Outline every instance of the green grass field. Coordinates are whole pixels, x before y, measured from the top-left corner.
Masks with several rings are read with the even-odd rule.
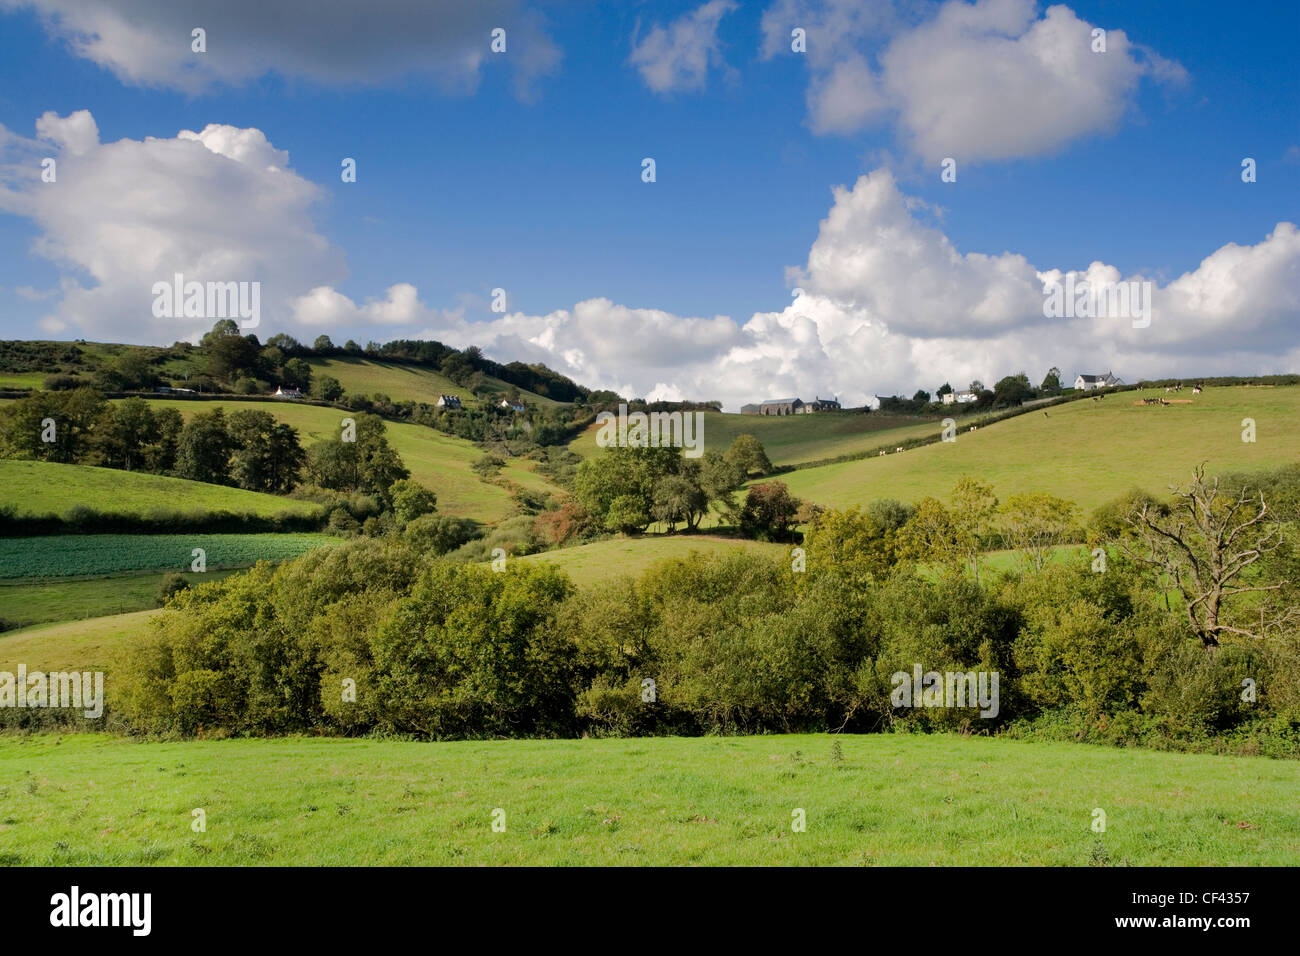
[[[112,514],[138,514],[160,511],[248,513],[263,517],[316,514],[320,509],[316,505],[262,493],[157,475],[80,465],[0,459],[0,507],[13,507],[18,515],[65,515],[72,507],[83,506]]]
[[[420,425],[390,421],[385,423],[387,436],[416,480],[438,493],[438,512],[493,524],[512,514],[514,507],[507,489],[480,479],[469,467],[484,454],[472,443]],[[293,403],[258,403],[231,401],[194,401],[152,400],[156,407],[176,407],[187,420],[195,414],[221,407],[227,414],[244,409],[270,411],[278,420],[294,426],[304,447],[339,433],[341,421],[350,414],[333,408]],[[550,483],[516,459],[500,472],[503,477],[531,488],[554,490]]]
[[[966,474],[992,484],[1000,499],[1019,492],[1044,491],[1073,501],[1087,512],[1136,486],[1163,495],[1171,482],[1185,484],[1194,465],[1207,461],[1209,471],[1252,471],[1294,462],[1300,455],[1300,387],[1209,388],[1191,404],[1162,407],[1135,406],[1132,402],[1145,395],[1164,397],[1164,389],[1116,393],[1099,402],[1084,400],[1026,414],[970,432],[961,430],[955,443],[938,443],[902,453],[796,471],[780,476],[795,496],[831,507],[846,507],[885,497],[912,501],[928,495],[946,499],[958,477]],[[1255,419],[1258,439],[1253,443],[1242,442],[1243,418]]]
[[[308,359],[314,376],[329,375],[337,379],[348,393],[370,395],[381,393],[396,401],[413,401],[434,404],[440,394],[456,395],[466,404],[478,402],[470,391],[457,385],[445,376],[429,368],[357,358],[341,358],[319,359]],[[548,407],[562,404],[522,389],[520,394],[525,403]],[[486,389],[504,397],[511,385],[493,377],[486,377]]]
[[[725,452],[737,435],[748,433],[758,438],[774,465],[788,465],[864,452],[879,446],[939,434],[942,419],[926,420],[913,416],[882,414],[831,413],[775,417],[706,412],[703,425],[704,449]],[[599,427],[593,424],[568,446],[577,454],[587,458],[601,450],[595,442]]]
[[[131,643],[139,637],[157,610],[143,610],[135,612],[88,619],[67,621],[0,633],[0,670],[12,671],[18,663],[25,663],[30,669],[63,670],[85,669],[102,670],[109,674],[122,660]],[[106,696],[111,702],[113,691],[111,682],[106,684]]]
[[[23,627],[49,622],[62,622],[134,612],[154,607],[157,594],[163,575],[157,571],[90,578],[62,579],[38,582],[23,581],[0,583],[0,618]],[[203,574],[187,573],[183,575],[191,584],[219,580],[234,572],[228,569],[210,571]]]
[[[1300,763],[1164,753],[954,736],[842,736],[837,756],[830,736],[424,743],[306,738],[145,743],[102,735],[44,735],[0,738],[0,861],[14,865],[933,865],[1293,865],[1300,854]],[[1090,831],[1095,807],[1107,813],[1104,834]],[[805,811],[806,831],[791,828],[796,810]],[[196,808],[204,813],[204,832],[192,830]]]
[[[47,375],[41,372],[0,372],[0,389],[40,389]]]
[[[790,546],[721,536],[687,535],[634,537],[618,537],[570,548],[544,552],[512,559],[524,562],[547,562],[559,566],[577,583],[584,585],[598,584],[625,575],[639,575],[656,562],[697,552],[710,556],[739,550],[788,558]]]
[[[21,538],[0,538],[0,579],[33,578],[54,578],[111,574],[129,571],[189,571],[193,562],[192,550],[199,547],[205,551],[206,566],[212,569],[248,566],[259,560],[279,561],[298,556],[314,548],[337,543],[340,539],[324,534],[287,534],[58,535]]]

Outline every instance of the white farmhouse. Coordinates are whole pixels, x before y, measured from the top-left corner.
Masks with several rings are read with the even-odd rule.
[[[1091,375],[1081,374],[1077,376],[1074,385],[1075,390],[1090,391],[1124,384],[1123,381],[1109,371],[1101,375]]]

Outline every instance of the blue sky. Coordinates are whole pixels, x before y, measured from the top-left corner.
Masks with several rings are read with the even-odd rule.
[[[1002,156],[978,131],[955,143],[957,182],[941,183],[934,145],[916,130],[930,104],[893,101],[864,119],[829,128],[815,119],[818,84],[858,57],[882,83],[921,89],[926,59],[898,53],[893,73],[883,65],[892,42],[941,18],[944,5],[899,3],[854,35],[835,30],[837,2],[714,3],[716,30],[702,3],[520,5],[508,2],[447,28],[439,18],[448,4],[425,4],[427,30],[444,38],[431,51],[382,45],[410,43],[410,6],[397,0],[368,7],[379,21],[392,12],[394,39],[377,29],[356,76],[330,76],[328,61],[280,64],[273,55],[226,67],[224,51],[259,30],[255,3],[222,21],[221,4],[195,3],[175,20],[164,3],[134,51],[131,39],[93,45],[74,39],[111,21],[77,22],[65,0],[0,1],[0,122],[14,140],[3,162],[17,165],[42,151],[34,126],[40,116],[90,111],[101,144],[171,138],[212,125],[257,130],[317,194],[306,205],[286,207],[332,249],[334,265],[290,270],[311,289],[320,282],[358,308],[400,283],[416,286],[418,306],[387,325],[332,307],[317,325],[287,304],[257,332],[381,339],[437,333],[458,346],[479,339],[496,358],[543,360],[587,383],[669,395],[715,385],[719,361],[735,375],[723,392],[879,391],[1028,369],[1124,355],[1130,375],[1162,373],[1171,350],[1209,372],[1226,352],[1292,362],[1297,343],[1284,334],[1290,307],[1225,350],[1200,319],[1233,329],[1232,316],[1180,316],[1176,324],[1196,333],[1139,340],[1085,331],[1057,361],[1024,345],[1042,338],[1023,317],[969,329],[959,293],[925,301],[924,291],[906,284],[880,299],[880,278],[867,271],[861,295],[846,278],[817,276],[809,257],[835,201],[831,189],[887,169],[882,201],[904,196],[917,228],[937,230],[959,254],[1018,255],[1035,269],[1086,270],[1094,260],[1165,286],[1229,243],[1256,248],[1279,224],[1300,218],[1300,84],[1294,58],[1300,23],[1295,3],[1179,3],[1075,2],[1066,9],[1081,22],[1124,33],[1145,73],[1110,87],[1106,118],[1070,129],[1068,89],[1017,119],[1024,126],[1063,129]],[[115,296],[87,297],[96,319],[62,300],[61,280],[94,289],[93,249],[69,256],[49,251],[77,230],[77,207],[37,212],[12,197],[0,209],[0,336],[166,339]],[[771,334],[736,337],[711,323],[723,315],[739,330],[756,314],[789,310],[794,284],[817,286],[819,355]],[[1013,40],[1048,16],[1046,5],[994,0],[965,9]],[[660,335],[665,349],[637,368],[638,350],[589,342],[599,328],[614,336]],[[210,75],[191,75],[184,23],[208,23]],[[836,345],[865,323],[883,337],[847,365]],[[631,312],[621,318],[573,320],[575,304],[598,298]],[[863,211],[855,239],[827,255],[852,271],[853,248],[881,230]],[[1300,283],[1289,245],[1270,256],[1270,281]],[[431,77],[423,64],[442,55],[455,63],[463,48],[479,54],[474,66]],[[656,89],[631,56],[643,44],[645,62],[658,50],[669,89]],[[909,313],[944,310],[950,329],[892,315],[904,295]],[[789,24],[807,23],[813,53],[793,54],[785,37]],[[159,39],[182,46],[170,71],[145,49]],[[484,307],[495,287],[506,288],[511,325]],[[992,126],[1008,120],[993,95],[972,101]],[[487,52],[489,23],[507,26],[507,53]],[[348,41],[345,27],[312,22],[322,44]],[[261,260],[293,254],[252,237],[248,254]],[[841,94],[851,112],[873,93],[849,85]],[[357,159],[357,183],[339,182],[341,158]],[[1241,182],[1242,157],[1257,160],[1257,182]],[[971,90],[999,64],[974,62]],[[641,159],[655,158],[657,182],[641,182]],[[549,51],[541,67],[525,62],[529,49]],[[309,292],[282,281],[286,303]],[[220,170],[193,188],[219,189]],[[231,198],[231,217],[254,214]],[[970,291],[972,310],[988,289]]]

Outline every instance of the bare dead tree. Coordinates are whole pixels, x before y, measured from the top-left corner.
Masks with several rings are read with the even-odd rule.
[[[1283,580],[1266,583],[1245,583],[1241,574],[1282,543],[1282,525],[1271,519],[1263,493],[1243,487],[1235,497],[1220,491],[1218,478],[1206,481],[1203,464],[1194,470],[1193,479],[1188,489],[1171,488],[1175,500],[1168,510],[1150,502],[1141,502],[1126,516],[1134,538],[1120,543],[1129,556],[1171,580],[1182,596],[1189,625],[1205,647],[1218,647],[1222,635],[1232,633],[1261,640],[1270,628],[1279,628],[1300,618],[1300,609],[1286,606],[1274,612],[1274,621],[1266,622],[1262,612],[1258,631],[1250,630],[1228,612],[1231,599],[1246,593],[1280,591],[1288,582]]]

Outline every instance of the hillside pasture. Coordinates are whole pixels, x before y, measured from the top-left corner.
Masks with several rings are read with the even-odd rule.
[[[103,513],[118,515],[133,515],[163,512],[226,512],[271,518],[285,515],[312,516],[320,511],[317,505],[252,491],[157,475],[82,465],[0,459],[0,508],[10,507],[17,516],[65,515],[75,507],[91,508]]]
[[[19,663],[25,664],[29,670],[104,670],[107,676],[105,694],[111,705],[113,694],[112,673],[121,663],[130,647],[144,632],[157,610],[142,610],[135,612],[36,626],[24,629],[0,633],[0,670],[13,672]]]
[[[759,439],[773,465],[788,465],[866,452],[879,446],[899,444],[912,439],[937,435],[941,429],[941,418],[928,419],[917,416],[846,412],[785,416],[763,416],[705,412],[703,425],[704,449],[725,452],[737,435],[748,433]],[[600,427],[592,425],[575,438],[569,447],[582,457],[590,457],[601,450],[595,441]]]
[[[72,621],[134,612],[154,608],[163,574],[156,572],[137,572],[90,578],[65,578],[32,582],[23,580],[0,582],[0,618],[19,628],[43,623]],[[220,580],[235,571],[227,569],[209,571],[202,574],[187,572],[182,575],[193,587],[203,582]]]
[[[513,513],[515,509],[507,489],[480,478],[470,467],[484,453],[471,442],[416,424],[387,421],[385,427],[389,442],[402,458],[413,478],[438,493],[438,512],[472,519],[493,525]],[[219,401],[152,400],[156,407],[176,407],[185,418],[220,407],[228,414],[243,409],[264,410],[297,429],[304,448],[339,434],[343,419],[352,413],[333,408],[291,402],[263,403]],[[552,491],[555,487],[518,460],[513,460],[503,469],[500,476],[535,490]]]
[[[377,393],[387,394],[393,401],[410,401],[434,404],[441,394],[455,395],[465,404],[478,403],[472,392],[458,385],[436,370],[418,365],[348,357],[349,358],[308,359],[314,376],[329,375],[337,379],[348,393],[372,396]],[[488,375],[485,379],[485,391],[504,397],[511,387],[509,383]],[[547,407],[562,404],[520,388],[519,393],[524,403]]]
[[[1113,394],[1097,402],[1087,399],[1025,414],[971,431],[961,429],[954,443],[938,443],[884,456],[799,470],[780,476],[796,497],[839,509],[887,497],[912,502],[927,495],[946,499],[958,477],[966,474],[991,484],[1001,499],[1019,492],[1044,491],[1073,501],[1087,512],[1135,487],[1157,494],[1167,494],[1170,484],[1185,484],[1194,466],[1205,461],[1210,472],[1261,470],[1293,462],[1300,456],[1300,386],[1269,388],[1208,388],[1189,405],[1135,406],[1134,399],[1165,396],[1164,389]],[[1242,441],[1244,418],[1256,421],[1256,442]]]

